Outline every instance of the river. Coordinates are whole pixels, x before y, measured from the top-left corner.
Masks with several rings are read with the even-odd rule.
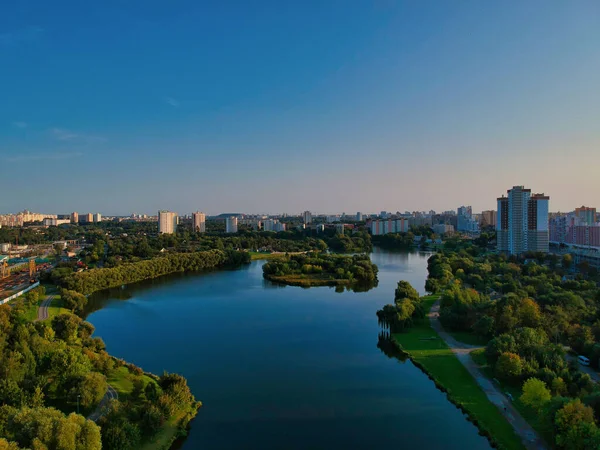
[[[489,444],[423,373],[409,362],[386,357],[377,347],[379,328],[375,313],[383,304],[392,302],[397,281],[405,279],[423,294],[427,270],[427,253],[392,253],[376,249],[371,258],[379,267],[379,286],[367,292],[337,292],[332,288],[277,287],[262,278],[262,260],[237,270],[171,276],[96,295],[91,300],[96,311],[86,318],[97,328],[95,334],[104,340],[109,352],[156,374],[166,371],[180,373],[187,378],[193,393],[203,404],[181,449],[320,449],[343,448],[370,449],[391,448],[450,449],[490,449]]]

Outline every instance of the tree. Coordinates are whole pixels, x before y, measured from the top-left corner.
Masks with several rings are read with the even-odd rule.
[[[420,297],[418,293],[412,286],[409,282],[405,281],[399,281],[397,287],[395,291],[395,299],[402,299],[407,298],[414,301],[418,301]]]
[[[520,376],[523,370],[523,364],[518,354],[507,352],[501,354],[496,363],[495,368],[496,373],[498,377],[504,380],[509,381],[516,381]]]
[[[557,395],[561,396],[566,394],[567,388],[563,378],[559,377],[558,377],[553,380],[552,381],[552,386],[551,384],[552,392],[556,395]]]
[[[522,300],[518,310],[519,316],[520,321],[522,326],[534,328],[538,326],[541,319],[541,315],[539,306],[533,299],[527,298]]]
[[[563,255],[562,260],[562,264],[563,268],[567,269],[571,269],[570,268],[572,265],[573,260],[572,255],[567,253],[568,254]]]
[[[542,381],[536,378],[530,378],[523,384],[522,391],[523,392],[520,398],[522,402],[536,410],[538,410],[552,398],[550,391],[546,388],[546,384]]]
[[[75,388],[72,390],[72,398],[76,399],[76,395],[80,395],[80,403],[84,408],[88,408],[99,403],[105,394],[108,388],[105,376],[97,372],[90,372],[81,377]]]
[[[598,431],[594,419],[594,414],[592,408],[583,404],[580,399],[576,399],[569,402],[565,405],[556,413],[554,421],[556,434],[556,442],[561,447],[576,450],[574,449],[598,448],[596,447],[587,447],[587,444],[597,439]]]

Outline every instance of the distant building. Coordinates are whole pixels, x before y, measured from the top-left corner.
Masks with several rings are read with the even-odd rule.
[[[558,214],[551,218],[549,222],[550,242],[554,244],[565,244],[583,247],[595,247],[600,248],[600,224],[595,224],[588,225],[587,222],[590,217],[583,215],[577,211],[566,214]]]
[[[94,214],[93,215],[93,223],[100,223],[102,221],[102,217],[100,213],[96,213]]]
[[[325,228],[325,225],[323,224],[317,224],[316,228],[317,232],[324,232]]]
[[[70,219],[65,219],[49,218],[45,218],[43,221],[43,225],[47,227],[50,226],[56,226],[64,224],[68,224],[70,223]]]
[[[495,210],[486,210],[481,213],[480,220],[480,226],[483,227],[496,227],[497,218],[497,214]]]
[[[226,218],[226,233],[237,233],[238,231],[238,218],[234,216],[232,216]]]
[[[82,219],[84,223],[93,223],[93,214],[91,213],[89,213],[79,218]]]
[[[580,225],[595,225],[597,221],[597,217],[596,208],[582,206],[575,209],[575,215]]]
[[[479,225],[477,221],[473,218],[472,213],[472,206],[462,206],[457,209],[457,231],[461,232],[474,233],[479,232]]]
[[[501,197],[497,199],[498,204],[497,217],[497,247],[499,251],[511,254],[519,254],[529,251],[549,252],[549,223],[548,219],[549,197],[542,194],[531,194],[531,189],[526,189],[522,186],[515,186],[507,191],[508,197]]]
[[[71,212],[71,218],[70,216],[71,223],[76,224],[80,223],[79,222],[79,214],[77,212],[73,212],[72,214]]]
[[[305,211],[302,216],[303,216],[303,223],[307,225],[312,223],[312,215],[310,211]]]
[[[378,235],[382,235],[392,233],[408,232],[409,228],[409,218],[396,218],[398,219],[377,220],[371,221],[371,234],[375,236]]]
[[[283,223],[282,223],[275,219],[268,219],[263,222],[263,230],[266,231],[278,232],[285,231],[287,226]]]
[[[363,221],[363,214],[361,212],[357,212],[356,215],[356,221],[360,222]]]
[[[439,235],[451,234],[454,233],[455,229],[453,225],[443,223],[433,224],[432,228],[434,232],[435,233]]]
[[[332,223],[340,221],[340,216],[334,215],[329,215],[325,217],[327,218],[326,219],[327,223]]]
[[[177,228],[178,221],[178,217],[177,213],[164,210],[158,211],[158,232],[161,234],[172,234],[176,232]]]
[[[383,219],[388,219],[389,215],[390,214],[386,211],[381,211],[380,214],[380,218]]]
[[[203,233],[206,231],[205,214],[201,212],[194,212],[192,215],[192,225],[193,231],[201,233]]]
[[[337,223],[339,224],[335,224],[335,227],[336,233],[340,234],[344,234],[345,229],[345,225],[342,223]]]

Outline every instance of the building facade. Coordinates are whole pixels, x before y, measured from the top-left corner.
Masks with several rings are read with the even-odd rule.
[[[176,232],[177,228],[178,221],[178,217],[177,213],[164,210],[158,211],[158,232],[161,234],[172,234]]]
[[[206,231],[205,214],[201,212],[197,211],[199,212],[194,212],[192,215],[192,225],[193,231],[201,233],[207,232]]]
[[[93,223],[98,223],[102,221],[102,217],[100,213],[96,213],[94,214],[93,215]]]
[[[504,196],[497,199],[497,247],[498,251],[514,254],[520,254],[528,251],[549,252],[549,224],[548,219],[549,197],[542,194],[531,194],[531,189],[526,189],[522,186],[515,186],[507,192],[508,196]]]
[[[497,218],[497,212],[494,210],[487,210],[482,212],[480,216],[480,226],[483,227],[491,227],[496,228]]]
[[[278,232],[284,231],[286,230],[286,226],[285,224],[280,222],[276,219],[268,219],[264,221],[263,222],[263,230],[265,231]]]
[[[312,215],[310,211],[304,211],[302,215],[304,224],[307,225],[312,223]]]
[[[357,212],[356,215],[356,221],[360,222],[363,221],[363,214],[361,212]]]
[[[234,216],[230,217],[226,217],[226,233],[237,233],[238,231],[238,218]]]
[[[76,212],[72,212],[70,218],[72,224],[78,224],[79,222],[79,214]]]
[[[382,235],[392,233],[409,232],[409,218],[397,218],[397,219],[377,220],[373,220],[371,223],[371,235]]]
[[[475,233],[479,232],[479,225],[477,221],[473,218],[471,206],[462,206],[457,209],[457,231],[462,232],[471,233]]]
[[[582,206],[575,209],[575,215],[580,225],[589,225],[587,226],[595,225],[597,221],[597,217],[596,208]]]

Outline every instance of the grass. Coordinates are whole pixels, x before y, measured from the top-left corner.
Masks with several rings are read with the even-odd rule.
[[[260,252],[256,252],[250,251],[251,260],[272,260],[283,259],[287,258],[285,253],[280,253]]]
[[[140,377],[130,372],[126,366],[122,366],[113,370],[108,377],[107,382],[118,392],[120,400],[126,398],[133,390],[133,380]],[[144,387],[151,382],[156,382],[146,375],[142,375],[142,379],[144,382]]]
[[[484,349],[472,351],[471,356],[474,361],[479,367],[481,371],[487,378],[492,379],[494,383],[498,386],[502,392],[507,392],[511,394],[513,398],[512,404],[522,416],[546,442],[554,442],[553,430],[542,420],[542,416],[536,411],[521,402],[520,397],[522,393],[521,388],[506,384],[496,378],[492,368],[488,363]]]
[[[165,450],[169,449],[177,437],[179,437],[180,429],[179,424],[186,412],[180,412],[179,414],[175,415],[165,422],[161,430],[151,439],[146,442],[141,448],[143,450]]]
[[[395,339],[410,356],[412,361],[426,372],[437,384],[447,391],[448,397],[452,402],[462,407],[475,422],[483,432],[487,432],[500,447],[509,450],[524,449],[520,439],[495,405],[490,402],[487,397],[470,374],[445,343],[430,326],[427,318],[416,325],[407,332],[393,335]],[[428,296],[423,299],[425,308],[428,311],[436,300],[437,296]]]
[[[71,313],[71,311],[63,306],[63,302],[60,296],[58,295],[53,298],[53,299],[49,307],[48,308],[48,318],[51,319],[55,316],[60,314]]]
[[[348,279],[335,279],[326,274],[291,274],[289,275],[280,276],[270,275],[265,275],[265,278],[272,281],[292,286],[310,287],[313,286],[333,286],[348,285],[352,282]]]

